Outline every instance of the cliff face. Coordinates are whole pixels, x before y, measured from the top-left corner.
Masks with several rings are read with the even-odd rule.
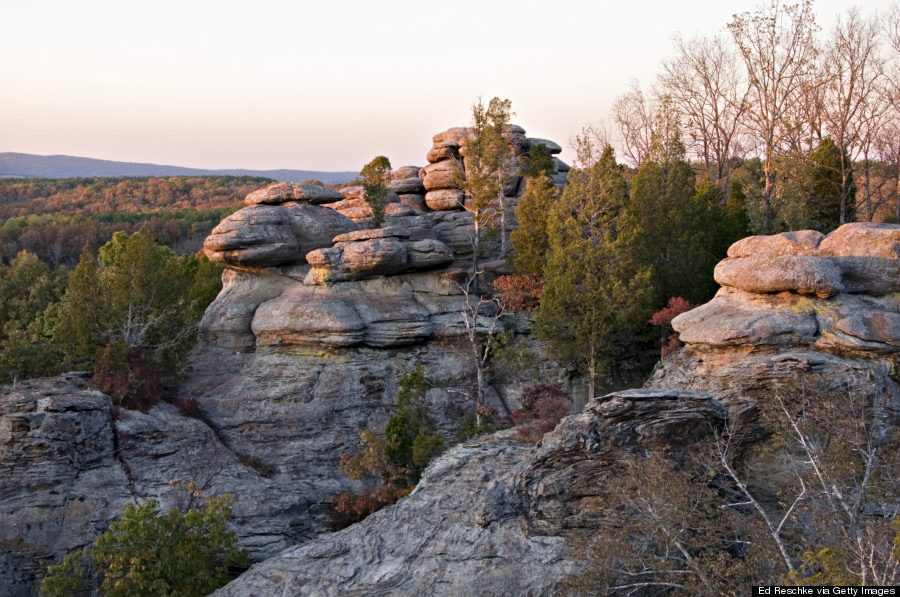
[[[621,392],[590,401],[580,414],[567,418],[536,447],[523,446],[496,434],[452,449],[429,467],[421,484],[410,497],[352,527],[287,550],[252,569],[216,594],[223,595],[283,594],[292,595],[394,594],[551,595],[558,591],[564,578],[585,565],[576,557],[578,545],[594,537],[609,514],[609,494],[616,488],[618,465],[646,457],[651,452],[688,456],[699,442],[728,421],[751,434],[759,431],[754,420],[761,402],[808,385],[818,390],[849,387],[869,395],[879,427],[886,432],[900,424],[900,391],[891,366],[900,347],[900,335],[892,323],[898,315],[896,266],[900,257],[900,226],[851,224],[826,237],[812,232],[749,238],[734,245],[715,273],[723,288],[713,301],[673,321],[686,346],[659,366],[646,389]],[[772,471],[758,462],[747,469],[749,485],[765,489]]]

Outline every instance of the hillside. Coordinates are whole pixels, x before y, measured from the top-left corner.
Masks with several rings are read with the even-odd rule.
[[[185,176],[211,176],[216,175],[264,177],[280,181],[315,179],[328,183],[341,183],[349,181],[356,177],[356,172],[331,172],[285,169],[271,170],[229,169],[203,169],[145,163],[124,162],[63,155],[44,156],[12,152],[0,153],[0,177],[70,178],[77,177]]]

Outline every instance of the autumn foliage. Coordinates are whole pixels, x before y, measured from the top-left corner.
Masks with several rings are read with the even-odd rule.
[[[524,441],[537,441],[547,432],[553,429],[561,419],[569,414],[572,400],[570,395],[558,385],[540,383],[529,386],[524,390],[522,398],[522,408],[511,412],[510,416],[516,426],[517,437]]]
[[[666,307],[654,313],[649,322],[650,324],[661,328],[661,354],[662,358],[675,351],[681,345],[678,333],[673,331],[671,327],[671,323],[674,318],[681,314],[696,308],[697,306],[680,297],[671,297]]]
[[[508,309],[516,311],[531,311],[537,306],[546,284],[543,280],[534,277],[530,275],[503,275],[493,282],[494,290],[499,293],[498,297],[502,306]]]

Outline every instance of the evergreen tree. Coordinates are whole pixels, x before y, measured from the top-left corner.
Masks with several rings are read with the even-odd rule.
[[[380,228],[384,222],[384,212],[388,202],[391,167],[389,159],[384,156],[378,156],[362,168],[360,175],[363,181],[364,197],[373,212],[372,228]]]
[[[51,342],[52,306],[59,300],[65,288],[66,274],[62,267],[52,269],[33,254],[23,251],[0,274],[0,378],[11,381],[50,374],[56,371],[60,357]]]
[[[121,519],[111,524],[108,531],[96,539],[90,547],[67,555],[61,564],[50,567],[41,587],[43,593],[50,596],[68,596],[89,590],[91,577],[96,575],[101,581],[96,593],[104,596],[125,597],[134,595],[155,596],[193,596],[206,595],[232,580],[231,568],[246,566],[247,553],[237,547],[237,535],[226,526],[235,499],[225,495],[218,498],[207,499],[198,507],[183,513],[173,507],[166,513],[159,512],[156,501],[150,498],[138,506],[126,504]],[[199,498],[199,491],[190,486]]]
[[[831,232],[843,223],[853,221],[855,217],[855,203],[856,190],[852,174],[845,179],[842,173],[843,164],[850,164],[851,160],[844,149],[842,158],[842,151],[829,136],[820,141],[815,151],[809,156],[803,178],[803,183],[805,194],[803,212],[808,227],[824,233]]]
[[[140,232],[130,235],[120,232],[101,248],[96,260],[87,248],[70,277],[67,291],[60,304],[53,336],[66,355],[67,367],[89,368],[112,343],[112,352],[123,357],[140,353],[162,372],[173,372],[192,343],[197,322],[219,288],[220,266],[188,256],[177,257],[167,248],[156,244],[145,234]]]
[[[613,359],[619,355],[623,343],[631,339],[636,331],[645,325],[649,314],[649,270],[634,267],[622,246],[617,222],[628,201],[627,185],[611,147],[606,147],[597,163],[588,162],[593,148],[581,137],[581,155],[585,167],[573,168],[562,196],[551,210],[548,224],[547,285],[536,313],[535,330],[540,337],[548,342],[559,357],[576,361],[588,377],[590,394],[593,398],[595,382],[607,372]]]
[[[518,223],[518,229],[513,231],[510,236],[513,252],[511,260],[513,269],[516,274],[533,276],[535,278],[542,278],[548,249],[547,218],[558,192],[546,173],[539,171],[536,176],[528,180],[525,192],[515,207],[515,212]]]
[[[711,201],[706,193],[696,193],[694,183],[694,171],[685,158],[685,148],[681,141],[677,118],[669,104],[664,103],[658,116],[649,153],[632,180],[631,200],[621,223],[623,236],[627,238],[628,249],[642,267],[652,271],[654,305],[661,306],[671,297],[679,296],[695,303],[706,301],[714,288],[713,269],[719,257],[715,250],[715,230],[722,223],[716,208],[718,201]]]

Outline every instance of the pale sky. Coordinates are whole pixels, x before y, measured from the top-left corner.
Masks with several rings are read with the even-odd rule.
[[[709,0],[605,2],[601,0],[560,2],[469,0],[370,2],[279,0],[234,1],[158,0],[5,0],[0,6],[0,151],[68,155],[205,168],[356,170],[378,154],[387,155],[393,165],[424,165],[433,133],[469,123],[471,104],[479,96],[508,98],[527,135],[552,139],[565,147],[582,126],[605,118],[612,102],[633,77],[645,85],[653,83],[661,59],[670,53],[672,35],[714,34],[723,30],[734,13],[753,10],[757,3]],[[826,30],[847,4],[838,0],[821,0],[815,4],[819,22]],[[865,12],[888,8],[889,0],[865,0]]]

